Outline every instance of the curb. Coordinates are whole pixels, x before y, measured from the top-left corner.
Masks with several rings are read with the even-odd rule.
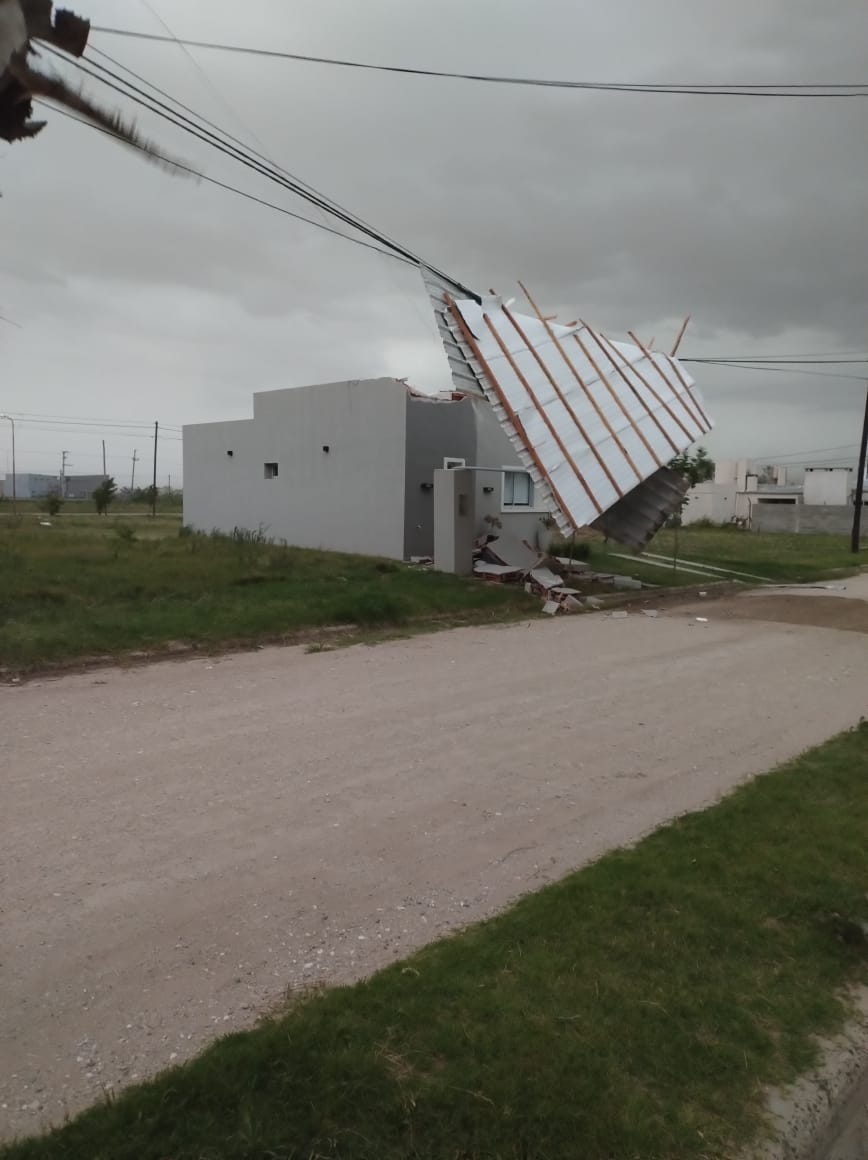
[[[769,1142],[743,1154],[741,1160],[864,1160],[868,1155],[868,987],[861,987],[854,993],[854,1013],[844,1032],[834,1038],[820,1041],[822,1059],[818,1067],[790,1086],[770,1093],[767,1102],[772,1138]]]

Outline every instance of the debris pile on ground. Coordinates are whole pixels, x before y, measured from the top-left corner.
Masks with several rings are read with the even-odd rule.
[[[577,612],[594,610],[602,607],[603,601],[585,590],[591,585],[609,586],[616,590],[640,590],[651,586],[629,576],[594,571],[588,562],[567,557],[549,555],[527,542],[508,535],[487,533],[478,538],[474,547],[474,574],[482,580],[492,583],[523,583],[526,591],[543,599],[542,611],[553,616],[560,612]]]

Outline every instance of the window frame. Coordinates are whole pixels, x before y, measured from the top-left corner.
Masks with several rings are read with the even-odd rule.
[[[505,512],[533,512],[535,508],[535,485],[530,473],[522,467],[503,467],[501,475],[501,510]],[[528,493],[528,499],[526,503],[511,501],[507,500],[507,476],[523,476],[527,479]],[[515,494],[515,487],[513,482],[513,498]]]

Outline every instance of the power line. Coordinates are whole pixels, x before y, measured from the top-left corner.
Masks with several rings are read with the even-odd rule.
[[[372,243],[350,236],[326,224],[289,210],[284,207],[209,176],[199,170],[179,162],[173,162],[174,166],[205,182],[301,222],[362,247],[373,250],[385,257],[408,264],[416,264],[389,251],[384,250]],[[85,119],[53,106],[49,106],[44,102],[38,100],[34,103],[50,108],[56,113],[104,135],[117,139],[118,135]],[[124,139],[124,144],[131,144]]]
[[[108,60],[118,68],[170,102],[190,114],[203,124],[216,131],[225,139],[239,146],[249,154],[265,163],[290,180],[329,204],[339,211],[352,217],[357,221],[373,230],[373,226],[358,215],[353,214],[347,208],[281,166],[262,152],[255,149],[191,108],[136,72],[101,50],[92,47],[91,51]],[[96,67],[100,67],[97,62],[89,61]]]
[[[270,163],[260,163],[244,149],[230,145],[220,136],[197,124],[189,118],[88,57],[86,61],[92,68],[88,68],[78,60],[68,61],[78,70],[191,135],[286,189],[380,243],[391,256],[399,257],[417,267],[422,261],[417,255],[329,199],[294,179],[282,176]],[[181,169],[215,184],[220,184],[188,166],[178,165]],[[363,241],[337,231],[333,231],[344,239],[362,245]],[[302,219],[318,228],[330,230],[325,224]],[[63,60],[68,59],[46,45],[48,51]]]
[[[846,450],[851,448],[855,448],[859,445],[855,443],[850,443],[836,446],[814,449],[804,449],[790,452],[769,454],[751,457],[756,461],[763,460],[770,463],[777,460],[790,458],[801,455],[816,455],[828,452],[833,452]]]
[[[126,427],[144,427],[150,429],[152,424],[144,420],[134,420],[128,421],[112,420],[106,421],[92,417],[60,415],[47,413],[19,412],[14,411],[10,413],[16,418],[29,419],[44,419],[54,421],[68,421],[80,423],[91,423],[97,425],[118,425]],[[166,425],[171,429],[181,431],[181,426]]]
[[[815,98],[868,97],[868,82],[841,83],[789,82],[752,84],[659,84],[648,82],[605,82],[562,80],[417,68],[406,66],[383,65],[349,59],[319,56],[176,37],[94,25],[93,32],[153,42],[168,43],[189,47],[352,69],[430,78],[459,80],[489,84],[574,90],[689,95]]]
[[[856,382],[864,382],[866,375],[847,375],[838,373],[801,369],[795,367],[766,364],[758,364],[717,360],[708,362],[704,360],[688,359],[679,359],[680,362],[690,363],[694,364],[699,362],[706,366],[724,367],[765,373],[770,372],[785,373],[791,375],[818,377]]]
[[[680,361],[688,361],[694,363],[723,363],[730,365],[745,363],[766,363],[780,365],[859,365],[868,364],[868,356],[860,354],[856,357],[822,356],[803,357],[793,356],[710,356],[694,358],[681,358]]]
[[[112,429],[122,431],[128,431],[132,434],[144,427],[140,424],[131,424],[107,422],[93,422],[82,420],[60,420],[48,418],[38,418],[12,412],[13,417],[23,424],[34,425],[44,425],[48,424],[66,429],[82,428],[90,430]]]

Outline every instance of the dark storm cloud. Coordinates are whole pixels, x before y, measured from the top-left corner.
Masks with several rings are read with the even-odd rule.
[[[385,76],[216,54],[120,41],[94,35],[94,43],[270,155],[430,259],[474,285],[513,293],[521,276],[546,307],[622,334],[628,325],[667,344],[686,311],[694,316],[683,348],[693,354],[865,349],[868,290],[863,237],[867,179],[863,101],[750,100],[557,92]],[[25,326],[0,332],[0,409],[119,416],[159,413],[176,422],[249,413],[251,391],[338,377],[402,373],[433,389],[445,384],[445,366],[415,273],[206,184],[174,179],[82,127],[52,115],[44,136],[0,155],[0,310]],[[264,0],[238,5],[157,0],[156,7],[177,34],[423,66],[607,80],[713,81],[858,80],[867,77],[868,10],[860,0],[822,5],[795,0],[696,5],[685,0],[629,0],[600,7],[557,0],[528,5],[499,0],[420,6],[389,0],[287,4]],[[842,443],[850,438],[859,386],[840,380],[693,368],[720,423],[712,444],[735,453]],[[207,173],[316,218],[310,207],[145,113],[142,129]],[[96,22],[162,31],[148,6],[78,0]],[[32,454],[48,455],[57,439],[32,432]]]

